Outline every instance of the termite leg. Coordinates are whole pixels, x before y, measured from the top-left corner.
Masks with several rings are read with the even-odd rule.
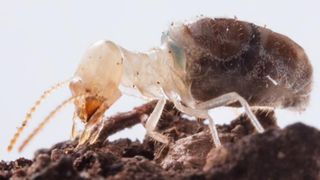
[[[209,118],[208,115],[207,111],[205,110],[201,110],[188,107],[184,105],[176,98],[174,97],[169,98],[171,99],[174,104],[175,107],[180,111],[186,114],[199,118],[205,119]]]
[[[159,133],[155,131],[156,126],[159,121],[160,118],[163,111],[164,107],[166,103],[166,99],[163,98],[158,101],[153,111],[148,118],[145,127],[148,135],[157,141],[161,142],[165,144],[169,144],[169,140],[166,136]]]
[[[222,146],[218,135],[217,129],[212,117],[208,114],[208,110],[209,110],[216,107],[227,105],[234,102],[239,101],[240,103],[244,108],[248,116],[256,130],[260,133],[261,133],[265,130],[264,129],[259,122],[256,117],[251,110],[249,105],[245,99],[243,98],[238,94],[234,92],[229,93],[225,94],[219,97],[200,103],[194,108],[187,107],[182,104],[179,100],[176,94],[172,93],[168,94],[170,98],[173,102],[176,108],[180,111],[189,115],[191,115],[200,118],[204,118],[209,120],[209,126],[214,143],[216,147]]]
[[[220,147],[221,145],[221,143],[218,133],[216,126],[211,116],[209,115],[208,119],[209,121],[209,126],[210,130],[215,146],[216,147]]]
[[[216,147],[222,146],[219,138],[217,129],[215,124],[213,120],[210,116],[206,110],[192,109],[194,108],[187,107],[182,104],[175,96],[171,94],[172,95],[170,99],[172,100],[176,108],[180,111],[186,114],[194,116],[199,118],[208,119],[209,121],[209,126],[211,134],[212,135],[215,146]]]
[[[205,109],[209,110],[213,108],[230,104],[238,101],[244,109],[255,129],[260,133],[264,132],[264,129],[260,123],[257,119],[253,112],[252,112],[250,107],[246,100],[237,93],[236,92],[232,92],[220,96],[216,98],[209,100],[205,102],[200,103],[197,105],[196,106],[197,109]]]
[[[199,118],[208,119],[209,121],[209,126],[211,134],[212,135],[215,146],[216,147],[222,146],[219,138],[217,129],[215,124],[212,118],[208,113],[207,111],[190,108],[183,105],[182,105],[180,101],[174,100],[174,104],[178,110],[189,115],[195,116],[195,117]]]

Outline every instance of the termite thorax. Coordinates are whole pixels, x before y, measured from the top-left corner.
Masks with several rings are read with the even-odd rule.
[[[142,95],[149,97],[158,97],[163,95],[162,91],[162,87],[164,87],[170,80],[170,67],[171,57],[166,48],[155,48],[143,53],[137,52],[132,52],[122,48],[121,49],[123,56],[122,64],[123,66],[123,73],[121,81],[121,85],[130,88],[135,88],[139,90]]]

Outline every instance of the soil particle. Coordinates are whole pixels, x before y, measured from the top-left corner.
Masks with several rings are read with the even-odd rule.
[[[278,128],[273,110],[255,110],[254,112],[261,123],[267,131],[261,134],[256,133],[246,115],[241,115],[227,125],[218,125],[218,130],[223,146],[218,148],[214,147],[208,127],[202,120],[194,121],[188,120],[170,104],[167,104],[164,112],[158,125],[157,130],[171,139],[171,144],[165,145],[157,142],[146,136],[143,142],[121,139],[110,142],[106,138],[116,132],[139,123],[144,124],[147,117],[154,107],[155,101],[136,108],[129,112],[118,114],[105,120],[102,131],[96,144],[90,145],[86,144],[77,148],[77,140],[61,142],[48,149],[41,149],[36,152],[33,161],[21,158],[11,162],[0,161],[0,179],[120,179],[231,179],[320,179],[320,131],[300,123],[294,124],[282,129]]]
[[[294,180],[307,179],[320,179],[320,165],[319,161],[320,153],[320,143],[318,139],[320,138],[320,132],[312,127],[309,127],[301,123],[297,123],[289,126],[282,130],[276,129],[271,129],[262,134],[256,134],[243,138],[236,143],[232,144],[227,144],[223,147],[218,149],[212,149],[207,158],[207,162],[204,170],[208,179],[290,179]]]

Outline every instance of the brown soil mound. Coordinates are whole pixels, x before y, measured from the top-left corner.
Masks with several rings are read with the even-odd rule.
[[[138,123],[143,123],[146,116],[152,111],[155,102],[151,102],[126,113],[121,113],[112,117],[105,121],[104,128],[97,143],[76,148],[78,142],[74,141],[61,142],[55,145],[50,149],[42,149],[35,153],[35,158],[31,160],[21,158],[11,162],[0,162],[0,179],[122,179],[213,179],[316,179],[320,179],[320,131],[300,123],[294,124],[282,129],[277,128],[274,112],[258,110],[254,112],[267,131],[262,134],[255,133],[253,128],[246,116],[242,115],[227,125],[218,126],[219,135],[224,146],[220,148],[214,148],[208,128],[202,121],[191,121],[184,118],[171,104],[167,104],[166,109],[158,126],[158,131],[172,138],[172,143],[168,145],[158,143],[147,137],[142,142],[122,139],[112,142],[106,140],[108,136],[124,128],[133,126]]]

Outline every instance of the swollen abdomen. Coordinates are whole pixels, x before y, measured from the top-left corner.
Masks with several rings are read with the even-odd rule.
[[[312,77],[312,67],[303,49],[292,40],[285,36],[274,32],[266,28],[254,25],[254,24],[233,19],[216,19],[204,18],[192,23],[171,28],[170,33],[171,38],[184,49],[186,58],[186,70],[187,74],[186,81],[190,87],[192,96],[199,101],[205,101],[219,96],[229,92],[236,92],[242,96],[248,101],[250,105],[279,107],[290,107],[299,109],[303,109],[308,102],[311,89]]]

